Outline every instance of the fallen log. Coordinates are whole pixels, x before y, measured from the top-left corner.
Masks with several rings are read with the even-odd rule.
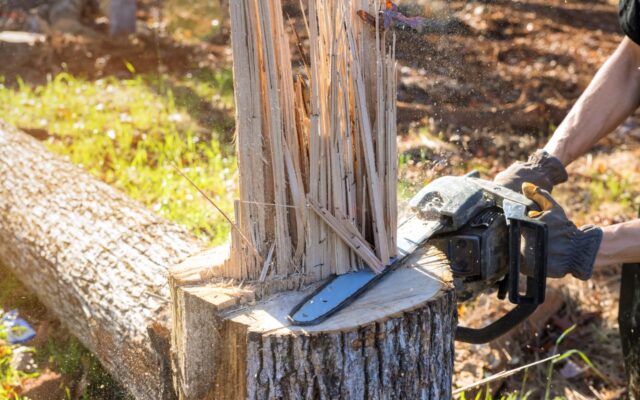
[[[80,341],[96,355],[106,369],[138,399],[153,400],[174,398],[169,359],[169,320],[168,307],[169,291],[166,285],[168,267],[201,250],[201,243],[176,224],[165,221],[110,186],[94,179],[80,168],[49,152],[33,138],[0,121],[0,261],[7,267],[50,308]]]

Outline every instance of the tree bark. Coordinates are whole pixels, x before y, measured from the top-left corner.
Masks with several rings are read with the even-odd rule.
[[[153,400],[174,398],[169,359],[169,315],[167,311],[169,292],[166,285],[167,267],[201,250],[201,244],[183,229],[158,217],[110,186],[94,179],[81,169],[50,153],[34,139],[0,121],[0,260],[60,318],[74,335],[97,356],[105,368],[137,398]]]
[[[639,333],[640,327],[640,264],[623,264],[622,271],[619,308],[619,325],[626,372],[628,379],[628,393],[631,400],[635,400],[640,399],[640,337]]]
[[[225,258],[219,249],[190,259],[171,269],[170,279],[174,305],[173,347],[177,384],[180,399],[446,399],[451,397],[451,381],[453,366],[453,341],[456,323],[456,305],[451,276],[444,255],[432,247],[421,249],[393,272],[349,306],[318,325],[303,327],[291,326],[285,317],[296,304],[316,289],[316,284],[299,291],[290,291],[260,298],[255,286],[234,286],[220,280],[204,284],[197,282],[208,274],[208,264]]]

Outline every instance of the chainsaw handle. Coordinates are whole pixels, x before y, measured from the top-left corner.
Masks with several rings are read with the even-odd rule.
[[[520,304],[492,323],[482,328],[457,327],[455,335],[455,340],[473,344],[484,344],[496,339],[514,328],[528,318],[537,308],[538,304]]]
[[[482,328],[457,327],[455,340],[475,344],[481,344],[489,342],[501,336],[517,326],[530,316],[544,300],[546,284],[548,230],[545,224],[524,215],[518,216],[510,215],[509,220],[509,272],[504,281],[508,286],[509,300],[517,306],[492,323]],[[519,286],[521,259],[521,232],[523,227],[532,229],[536,236],[534,252],[536,257],[533,275],[526,278],[526,291],[524,295],[519,293]]]
[[[508,283],[509,300],[514,304],[540,304],[544,302],[546,283],[548,252],[548,230],[546,224],[523,215],[524,216],[511,216],[509,219],[509,264]],[[523,296],[519,290],[519,283],[521,267],[521,233],[522,227],[531,228],[535,234],[535,241],[533,253],[535,256],[534,268],[531,276],[527,276],[526,287],[526,291]]]

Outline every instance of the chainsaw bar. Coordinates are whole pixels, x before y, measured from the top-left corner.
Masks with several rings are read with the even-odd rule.
[[[426,221],[416,216],[412,216],[400,224],[398,228],[397,251],[398,255],[378,274],[370,270],[361,270],[336,276],[309,296],[291,311],[287,318],[295,325],[302,326],[318,324],[353,302],[362,293],[378,282],[397,267],[401,262],[405,258],[426,242],[429,238],[440,230],[444,225],[440,220]]]

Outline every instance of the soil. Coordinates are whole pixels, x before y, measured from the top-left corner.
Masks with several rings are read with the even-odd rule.
[[[496,0],[492,1],[456,1],[411,7],[411,12],[447,20],[447,32],[397,32],[397,52],[399,63],[399,110],[400,148],[409,160],[403,174],[417,185],[435,176],[454,173],[476,166],[489,178],[514,160],[521,160],[545,142],[600,66],[613,51],[622,38],[618,25],[616,5],[596,0]],[[455,387],[461,387],[494,373],[526,364],[548,356],[561,333],[575,323],[578,327],[563,341],[562,350],[574,347],[584,352],[604,375],[605,379],[586,369],[573,377],[560,371],[567,363],[560,363],[554,371],[553,392],[571,399],[596,398],[615,399],[624,398],[624,374],[617,330],[617,309],[619,269],[613,267],[597,272],[591,281],[584,283],[569,279],[559,281],[557,293],[559,304],[549,315],[542,316],[541,329],[536,331],[526,328],[511,337],[488,346],[457,345]],[[92,80],[108,75],[130,77],[126,62],[133,64],[137,73],[158,72],[181,75],[193,69],[229,66],[230,49],[224,37],[191,45],[150,31],[120,41],[82,38],[55,35],[36,45],[0,44],[0,72],[10,85],[19,76],[30,84],[41,84],[48,74],[66,71]],[[628,175],[633,188],[640,188],[636,164],[640,151],[640,128],[636,118],[631,120],[570,168],[571,183],[558,188],[557,196],[578,223],[612,223],[632,218],[635,213],[633,206],[619,207],[609,202],[595,210],[591,207],[589,187],[592,177],[585,178],[588,171],[601,164],[606,170]],[[461,307],[461,323],[490,321],[506,306],[492,297],[486,296]],[[531,398],[540,398],[544,392],[547,364],[528,371],[526,389],[537,389]],[[521,389],[524,374],[520,373],[491,385],[494,392]],[[573,366],[584,367],[584,361],[572,357]],[[296,18],[296,8],[287,4],[288,14]],[[140,18],[151,20],[143,9]]]
[[[44,41],[39,41],[34,44],[0,42],[0,75],[4,76],[7,84],[15,84],[17,78],[31,84],[44,84],[48,76],[54,76],[61,72],[67,72],[79,77],[92,80],[110,76],[121,78],[129,78],[133,75],[127,64],[132,65],[138,74],[168,73],[174,76],[179,76],[203,68],[214,69],[230,65],[231,53],[228,43],[228,34],[223,30],[219,34],[209,36],[206,41],[179,41],[172,38],[166,27],[166,22],[159,23],[162,13],[156,0],[138,0],[138,34],[111,38],[106,35],[108,27],[99,16],[95,15],[82,21],[88,28],[97,34],[82,37],[53,32],[49,32]],[[9,10],[0,8],[0,18],[4,14],[11,15]],[[21,10],[14,10],[14,14],[19,14]]]

